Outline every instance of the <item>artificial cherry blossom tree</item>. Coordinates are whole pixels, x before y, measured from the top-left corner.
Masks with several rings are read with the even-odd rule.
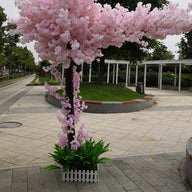
[[[146,46],[148,44],[140,39],[144,36],[153,39],[163,39],[168,35],[179,34],[192,28],[192,19],[189,14],[189,10],[180,9],[175,5],[171,3],[160,10],[156,9],[150,10],[151,4],[144,6],[140,2],[135,11],[130,11],[118,4],[112,9],[110,5],[102,5],[93,0],[16,0],[16,5],[20,10],[20,19],[11,21],[17,25],[17,29],[12,33],[17,34],[22,34],[21,42],[26,43],[35,40],[35,48],[39,55],[44,60],[48,60],[51,64],[50,69],[57,79],[61,79],[61,86],[66,96],[65,102],[62,102],[62,111],[58,113],[58,117],[62,124],[63,133],[59,135],[60,139],[59,145],[64,148],[67,142],[73,151],[81,145],[83,141],[88,139],[89,135],[84,129],[83,123],[77,135],[75,135],[75,129],[82,111],[85,107],[84,103],[80,102],[80,99],[78,95],[79,91],[80,74],[76,70],[77,66],[85,62],[89,64],[97,57],[102,56],[100,48],[106,48],[110,45],[121,47],[123,42],[127,41],[139,43]],[[65,83],[61,78],[61,74],[55,69],[61,62],[66,70],[66,76]],[[46,85],[50,92],[54,90]]]

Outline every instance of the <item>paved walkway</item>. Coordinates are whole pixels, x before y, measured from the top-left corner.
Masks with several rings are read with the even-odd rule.
[[[155,95],[156,105],[149,109],[132,113],[110,114],[95,114],[83,113],[81,120],[85,123],[92,136],[96,139],[103,139],[107,142],[110,142],[110,151],[107,156],[113,158],[113,163],[108,166],[101,167],[101,176],[99,184],[80,184],[60,183],[57,172],[45,172],[41,167],[50,163],[50,159],[46,155],[53,150],[53,145],[59,141],[57,135],[60,130],[60,125],[57,120],[55,112],[59,109],[45,102],[44,98],[45,90],[43,87],[32,87],[18,100],[0,115],[0,122],[15,121],[22,123],[21,127],[9,129],[0,128],[0,170],[0,191],[16,191],[20,192],[31,191],[48,191],[52,192],[59,191],[120,191],[126,191],[137,192],[144,191],[149,192],[158,191],[163,192],[176,191],[180,192],[187,191],[184,184],[184,177],[181,177],[181,172],[183,172],[184,166],[178,172],[178,169],[184,161],[185,155],[185,147],[187,139],[192,136],[192,93],[171,91],[161,91],[154,89],[147,89],[146,93]],[[53,189],[48,183],[53,180],[54,186],[57,185],[57,189]],[[129,188],[128,183],[133,183],[133,188]],[[35,178],[36,183],[32,182]],[[42,186],[34,189],[37,186]]]
[[[134,156],[123,158],[115,158],[110,165],[100,166],[100,179],[98,183],[78,183],[62,182],[60,176],[61,174],[59,170],[55,171],[45,171],[43,166],[30,166],[14,169],[9,169],[0,171],[0,191],[5,192],[75,192],[186,192],[190,192],[189,188],[186,184],[184,178],[184,167],[183,153],[171,153],[173,154],[150,155],[138,156]]]

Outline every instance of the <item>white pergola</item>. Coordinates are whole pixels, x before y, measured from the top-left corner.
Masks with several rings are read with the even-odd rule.
[[[160,91],[162,88],[163,66],[169,65],[170,66],[175,66],[174,85],[175,87],[177,84],[177,77],[176,79],[177,73],[177,67],[179,67],[179,72],[178,87],[178,91],[181,91],[181,79],[182,65],[192,65],[192,60],[155,60],[153,61],[144,61],[136,65],[135,86],[136,84],[137,86],[138,78],[138,70],[139,66],[144,65],[144,78],[143,76],[144,87],[146,87],[147,68],[149,66],[159,66],[158,83]],[[132,66],[129,61],[121,60],[105,60],[105,64],[109,65],[108,66],[107,71],[107,83],[109,83],[110,65],[114,66],[113,67],[113,72],[112,83],[118,84],[118,75],[119,65],[126,65],[126,79],[125,86],[127,87],[130,82],[131,66]],[[89,69],[89,82],[91,82],[91,68],[92,66],[90,64]],[[83,76],[82,74],[81,80],[82,82],[83,80]],[[83,64],[82,66],[82,72],[83,74]]]

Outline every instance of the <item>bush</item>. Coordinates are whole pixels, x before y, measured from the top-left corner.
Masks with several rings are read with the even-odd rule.
[[[96,170],[97,166],[98,163],[105,164],[106,164],[107,161],[111,161],[111,159],[103,157],[101,158],[98,156],[110,150],[108,148],[109,144],[105,145],[104,146],[104,141],[100,140],[101,141],[96,142],[90,138],[90,140],[86,142],[80,147],[76,150],[70,150],[69,145],[66,145],[64,149],[62,149],[57,143],[55,146],[55,150],[53,154],[50,153],[50,157],[58,164],[62,166],[64,172],[68,172],[70,170]],[[59,168],[59,167],[55,165],[51,165],[47,167],[44,169],[49,170]]]
[[[161,83],[168,85],[173,85],[174,83],[174,73],[172,73],[168,71],[169,72],[164,72],[163,75],[163,82]]]

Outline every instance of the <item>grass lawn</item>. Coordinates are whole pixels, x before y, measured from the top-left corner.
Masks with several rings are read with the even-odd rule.
[[[124,87],[125,86],[111,84],[103,85],[99,85],[94,83],[83,82],[80,86],[80,95],[81,95],[83,100],[102,101],[126,101],[130,100],[143,98],[145,96],[144,94],[140,94],[129,89]],[[62,94],[62,90],[59,90],[58,93]]]
[[[124,86],[112,84],[100,85],[94,83],[83,82],[80,86],[80,95],[81,95],[83,100],[103,101],[124,101],[142,98],[146,95],[143,94],[140,94],[136,92],[124,87]]]
[[[35,78],[31,83],[27,84],[27,86],[35,86],[44,85],[46,81],[49,85],[60,85],[60,82],[55,80],[55,79],[53,76],[52,79],[48,76],[40,76],[36,75]]]

